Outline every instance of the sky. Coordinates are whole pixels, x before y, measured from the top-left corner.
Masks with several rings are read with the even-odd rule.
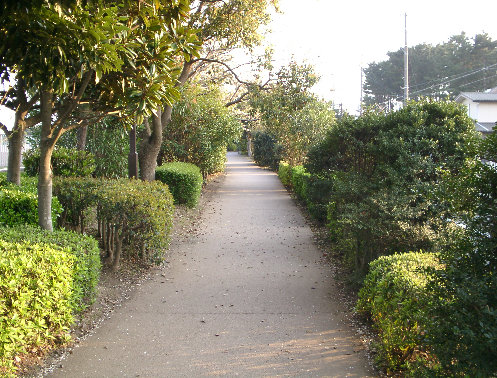
[[[485,31],[493,40],[497,39],[496,0],[451,1],[441,0],[394,1],[388,0],[365,1],[357,0],[279,0],[280,9],[283,13],[274,15],[270,27],[273,31],[266,39],[274,48],[275,67],[287,64],[293,58],[298,62],[304,62],[314,66],[321,79],[315,89],[316,93],[327,100],[333,101],[336,105],[343,104],[344,109],[355,115],[359,108],[361,92],[361,67],[366,67],[369,63],[382,61],[388,59],[387,52],[394,51],[404,47],[405,14],[407,14],[407,35],[408,47],[423,43],[435,44],[446,42],[450,36],[465,32],[470,38]]]
[[[484,32],[488,33],[493,40],[497,39],[496,0],[449,1],[445,0],[377,0],[373,1],[359,0],[278,0],[282,13],[274,14],[270,27],[272,33],[267,36],[267,43],[272,45],[274,49],[275,67],[286,65],[292,60],[313,65],[321,78],[314,91],[323,98],[334,102],[336,106],[342,105],[350,114],[358,114],[361,92],[361,67],[366,67],[369,63],[387,60],[387,52],[396,51],[404,46],[404,15],[407,14],[407,31],[408,47],[423,43],[436,44],[446,42],[450,36],[460,34],[463,30],[469,37]],[[13,122],[13,115],[0,110],[0,120],[10,126]]]

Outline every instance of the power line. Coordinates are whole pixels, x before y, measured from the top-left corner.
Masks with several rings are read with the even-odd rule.
[[[460,76],[453,78],[449,80],[441,81],[440,83],[436,83],[430,86],[416,91],[410,93],[412,94],[417,94],[433,88],[448,84],[454,81],[470,76],[475,74],[489,69],[490,68],[497,66],[497,62],[493,64],[473,71],[469,71],[465,73],[459,74]]]

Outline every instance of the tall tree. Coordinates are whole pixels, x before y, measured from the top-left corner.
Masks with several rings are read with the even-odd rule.
[[[176,87],[181,87],[194,76],[205,71],[207,67],[216,64],[220,65],[235,78],[239,79],[233,69],[228,65],[230,52],[237,48],[251,49],[261,41],[260,27],[269,21],[269,9],[270,5],[276,6],[277,0],[196,0],[191,2],[189,13],[190,17],[187,27],[198,30],[198,35],[203,47],[199,54],[184,54],[180,67],[180,72],[176,82]],[[143,180],[153,180],[155,175],[155,169],[162,138],[162,131],[171,120],[173,102],[165,102],[162,106],[157,108],[149,122],[145,122],[139,147],[139,155],[140,175]]]
[[[452,99],[459,93],[463,91],[480,91],[497,86],[497,41],[493,41],[487,34],[479,34],[471,39],[463,33],[451,37],[447,42],[433,46],[429,44],[419,44],[409,49],[409,71],[410,93],[411,98],[429,97],[437,99]],[[403,97],[403,48],[393,52],[387,53],[388,59],[384,61],[371,63],[365,70],[365,78],[364,87],[367,104],[385,104],[390,102],[401,101]]]
[[[50,166],[51,155],[57,141],[63,133],[94,121],[95,108],[85,101],[85,95],[95,98],[101,88],[97,86],[89,87],[92,82],[98,83],[104,75],[121,71],[124,64],[132,65],[144,45],[139,41],[129,39],[135,37],[133,30],[134,24],[128,25],[129,17],[122,14],[122,9],[130,9],[127,1],[116,1],[97,0],[65,6],[46,1],[37,1],[33,7],[21,7],[10,19],[3,17],[0,63],[0,74],[16,73],[16,78],[26,85],[27,98],[39,98],[38,113],[41,122],[40,163],[40,172],[38,189],[39,205],[39,225],[46,229],[52,230],[51,212],[52,178]],[[171,54],[162,58],[173,61],[178,49],[175,42],[183,37],[181,22],[184,17],[183,9],[188,7],[188,0],[163,0],[152,4],[139,3],[137,8],[141,11],[137,16],[139,22],[147,23],[155,12],[164,10],[163,16],[168,18],[167,27],[153,25],[156,29],[152,40],[155,44],[160,33],[175,36],[165,39],[170,46],[167,51]],[[143,117],[154,103],[154,96],[173,96],[172,86],[159,86],[147,83],[150,92],[132,97],[135,101],[123,102],[122,111],[137,103],[136,116]],[[108,87],[102,92],[106,105],[102,114],[108,114],[109,99],[124,99],[112,95],[112,88]],[[158,70],[165,77],[168,71]],[[154,67],[147,67],[154,73]]]
[[[282,67],[278,73],[276,81],[264,91],[254,89],[250,99],[250,104],[255,118],[259,118],[264,130],[273,137],[283,147],[282,158],[292,165],[302,164],[310,147],[319,140],[334,123],[334,112],[330,104],[320,100],[309,90],[320,80],[311,66],[292,63],[287,67]]]

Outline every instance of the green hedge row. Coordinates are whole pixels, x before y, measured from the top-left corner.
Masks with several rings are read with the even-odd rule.
[[[120,179],[106,181],[99,189],[97,194],[98,210],[98,219],[103,222],[103,226],[107,226],[107,231],[114,235],[114,241],[106,244],[108,251],[114,259],[114,268],[119,263],[119,250],[121,242],[128,246],[134,257],[143,252],[142,257],[157,263],[162,261],[163,254],[169,243],[169,237],[172,226],[174,211],[173,198],[167,185],[157,181],[151,182],[146,182],[135,180]]]
[[[67,177],[78,176],[88,176],[92,175],[96,168],[95,156],[89,152],[59,147],[53,151],[51,162],[53,174],[56,176],[63,176]],[[33,149],[23,153],[23,164],[25,168],[25,173],[30,176],[37,176],[39,171],[40,151],[39,149]]]
[[[89,178],[59,177],[54,180],[54,191],[59,198],[64,208],[61,218],[61,226],[85,232],[87,215],[96,213],[99,229],[99,236],[105,251],[111,259],[113,265],[116,269],[121,255],[122,242],[135,257],[141,254],[143,258],[156,262],[160,259],[169,242],[169,236],[172,225],[174,211],[173,198],[170,193],[168,186],[158,181],[152,182],[145,182],[137,180],[120,179],[116,180],[105,180]]]
[[[94,301],[96,296],[96,288],[98,283],[101,265],[100,260],[100,252],[97,241],[92,237],[68,231],[60,230],[49,232],[33,226],[23,226],[21,227],[0,227],[0,239],[8,242],[15,243],[27,242],[32,244],[57,246],[61,248],[66,248],[74,256],[73,277],[74,285],[73,283],[71,298],[71,307],[79,311],[83,309]]]
[[[73,315],[94,300],[100,267],[99,250],[96,241],[89,237],[68,232],[58,231],[51,233],[32,227],[0,228],[0,374],[6,376],[13,375],[16,369],[15,364],[16,356],[27,352],[35,347],[42,347],[66,340],[69,336],[68,332],[73,320]]]
[[[279,162],[278,175],[282,183],[287,187],[293,190],[297,197],[306,204],[310,214],[319,221],[324,223],[327,218],[327,209],[331,191],[332,191],[332,182],[328,179],[323,178],[316,175],[312,175],[307,172],[303,166],[297,166],[293,167],[285,162]]]
[[[430,353],[430,348],[425,339],[426,332],[431,326],[432,318],[429,311],[431,303],[435,300],[428,284],[433,280],[433,271],[442,268],[438,255],[432,253],[413,252],[380,257],[371,263],[369,272],[365,278],[364,285],[360,291],[356,310],[372,318],[374,328],[378,331],[379,340],[376,346],[377,353],[377,361],[389,374],[401,370],[411,374],[426,366],[431,366],[434,359]]]
[[[3,179],[4,175],[0,175],[0,208],[0,226],[12,226],[25,224],[30,225],[38,225],[38,210],[37,187],[37,180],[32,178],[27,178],[23,176],[21,180],[21,186],[17,186],[9,183]],[[56,197],[52,197],[52,219],[56,219],[62,213],[62,206]]]
[[[72,310],[70,304],[72,281],[72,273],[73,257],[67,250],[51,247],[47,245],[41,246],[28,243],[10,243],[0,240],[0,293],[2,300],[0,304],[0,372],[7,376],[15,371],[14,360],[16,356],[26,352],[28,348],[47,344],[65,336],[72,321]]]
[[[190,207],[195,207],[198,203],[202,189],[203,179],[200,169],[193,164],[180,162],[172,162],[170,163],[165,163],[156,169],[156,179],[168,185],[174,198],[175,203],[180,204],[185,204]]]

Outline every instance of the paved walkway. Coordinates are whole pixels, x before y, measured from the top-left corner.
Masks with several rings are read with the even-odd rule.
[[[340,307],[332,298],[334,286],[329,269],[321,260],[321,254],[313,243],[313,235],[296,206],[274,173],[258,168],[247,158],[231,153],[227,165],[227,176],[202,213],[204,228],[201,235],[172,245],[169,258],[170,264],[149,281],[140,286],[130,300],[120,308],[90,337],[83,341],[51,376],[58,377],[174,377],[229,376],[359,377],[370,376],[365,356],[358,346],[360,341],[343,319]]]

